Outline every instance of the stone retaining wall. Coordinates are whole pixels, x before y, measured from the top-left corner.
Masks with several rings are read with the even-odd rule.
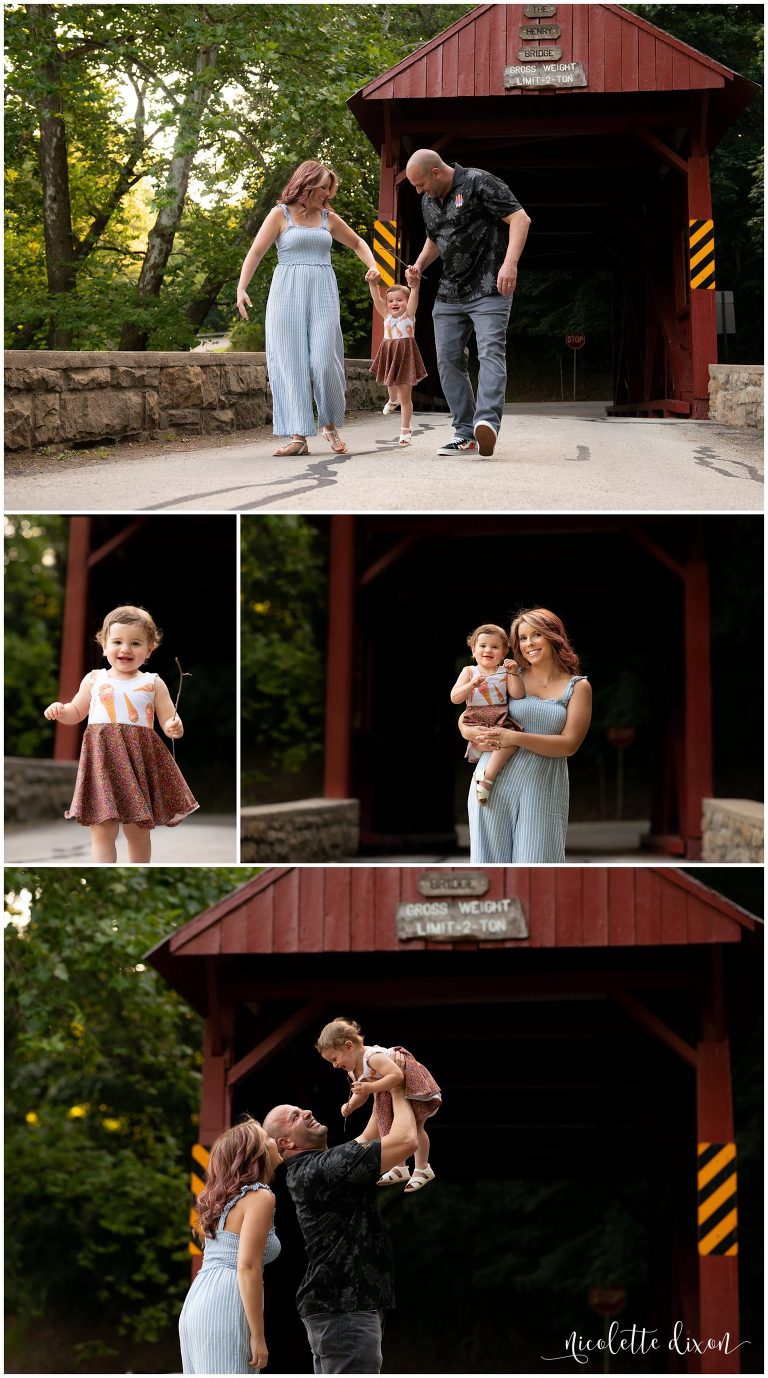
[[[710,862],[741,862],[762,863],[764,852],[764,804],[755,801],[735,799],[704,799],[703,804],[702,831],[702,860]]]
[[[20,824],[62,818],[72,799],[78,766],[78,762],[33,759],[29,758],[5,757],[5,788],[4,809],[6,822]]]
[[[241,810],[241,862],[321,862],[345,860],[357,854],[359,843],[359,800],[330,800],[315,798],[270,805],[246,807]]]
[[[173,431],[174,436],[203,435],[249,429],[271,422],[272,406],[264,353],[111,352],[5,351],[5,447],[10,450],[26,450],[48,445],[86,445],[106,441],[161,438]],[[348,411],[379,409],[386,394],[369,373],[369,360],[345,360]]]
[[[749,365],[709,364],[709,419],[730,425],[762,429],[764,425],[764,366]]]

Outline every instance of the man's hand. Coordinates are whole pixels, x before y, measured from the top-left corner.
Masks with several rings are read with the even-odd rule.
[[[497,289],[502,296],[508,296],[513,294],[517,283],[518,267],[516,262],[508,264],[505,260],[500,269],[497,278]]]

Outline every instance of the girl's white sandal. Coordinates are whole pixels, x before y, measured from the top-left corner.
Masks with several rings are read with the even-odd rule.
[[[383,409],[383,415],[389,415],[399,409],[400,405],[399,401],[388,400]]]
[[[411,1177],[409,1170],[400,1166],[396,1166],[382,1175],[375,1185],[380,1186],[385,1186],[398,1185],[404,1182],[408,1183]]]
[[[411,1194],[421,1189],[435,1178],[435,1174],[428,1164],[423,1168],[415,1168],[405,1189],[405,1194]]]
[[[475,776],[475,784],[476,796],[479,804],[483,805],[487,804],[494,781],[493,779],[485,779],[487,777]]]

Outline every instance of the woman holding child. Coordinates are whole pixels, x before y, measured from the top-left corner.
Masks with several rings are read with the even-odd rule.
[[[576,752],[585,738],[591,720],[592,692],[586,678],[579,674],[579,663],[560,618],[546,608],[528,609],[513,621],[508,644],[522,687],[522,697],[515,696],[513,714],[521,729],[466,725],[463,713],[458,725],[462,734],[480,753],[476,776],[484,788],[478,790],[475,778],[471,784],[468,803],[472,863],[497,863],[564,862],[569,798],[567,758]],[[497,773],[485,774],[492,753],[501,749],[513,752]]]
[[[338,287],[330,259],[333,239],[353,250],[367,268],[366,281],[371,283],[380,277],[369,245],[330,208],[338,187],[337,175],[327,165],[309,160],[298,166],[283,190],[280,201],[266,216],[243,262],[237,292],[237,309],[244,319],[251,304],[246,291],[256,269],[271,245],[277,244],[278,263],[272,279],[265,315],[267,367],[273,396],[273,434],[292,438],[274,454],[291,456],[308,454],[307,436],[316,434],[314,398],[318,423],[334,454],[344,454],[348,447],[338,431],[344,420],[346,389]]]

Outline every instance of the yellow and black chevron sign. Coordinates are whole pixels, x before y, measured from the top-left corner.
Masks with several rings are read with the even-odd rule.
[[[397,274],[395,253],[397,245],[397,226],[396,221],[382,221],[376,220],[373,226],[373,254],[382,279],[388,288],[395,284]]]
[[[736,1145],[732,1143],[698,1143],[698,1250],[701,1255],[735,1256],[738,1252],[737,1235],[737,1190]]]
[[[690,285],[692,289],[714,290],[716,285],[715,280],[715,253],[713,220],[689,220],[689,255]]]
[[[197,1224],[198,1218],[194,1202],[203,1189],[205,1182],[210,1153],[203,1145],[196,1143],[191,1150],[192,1164],[190,1186],[193,1200],[191,1205],[189,1218],[191,1237],[189,1244],[189,1253],[195,1256],[200,1256],[202,1252],[198,1244],[194,1231]]]

